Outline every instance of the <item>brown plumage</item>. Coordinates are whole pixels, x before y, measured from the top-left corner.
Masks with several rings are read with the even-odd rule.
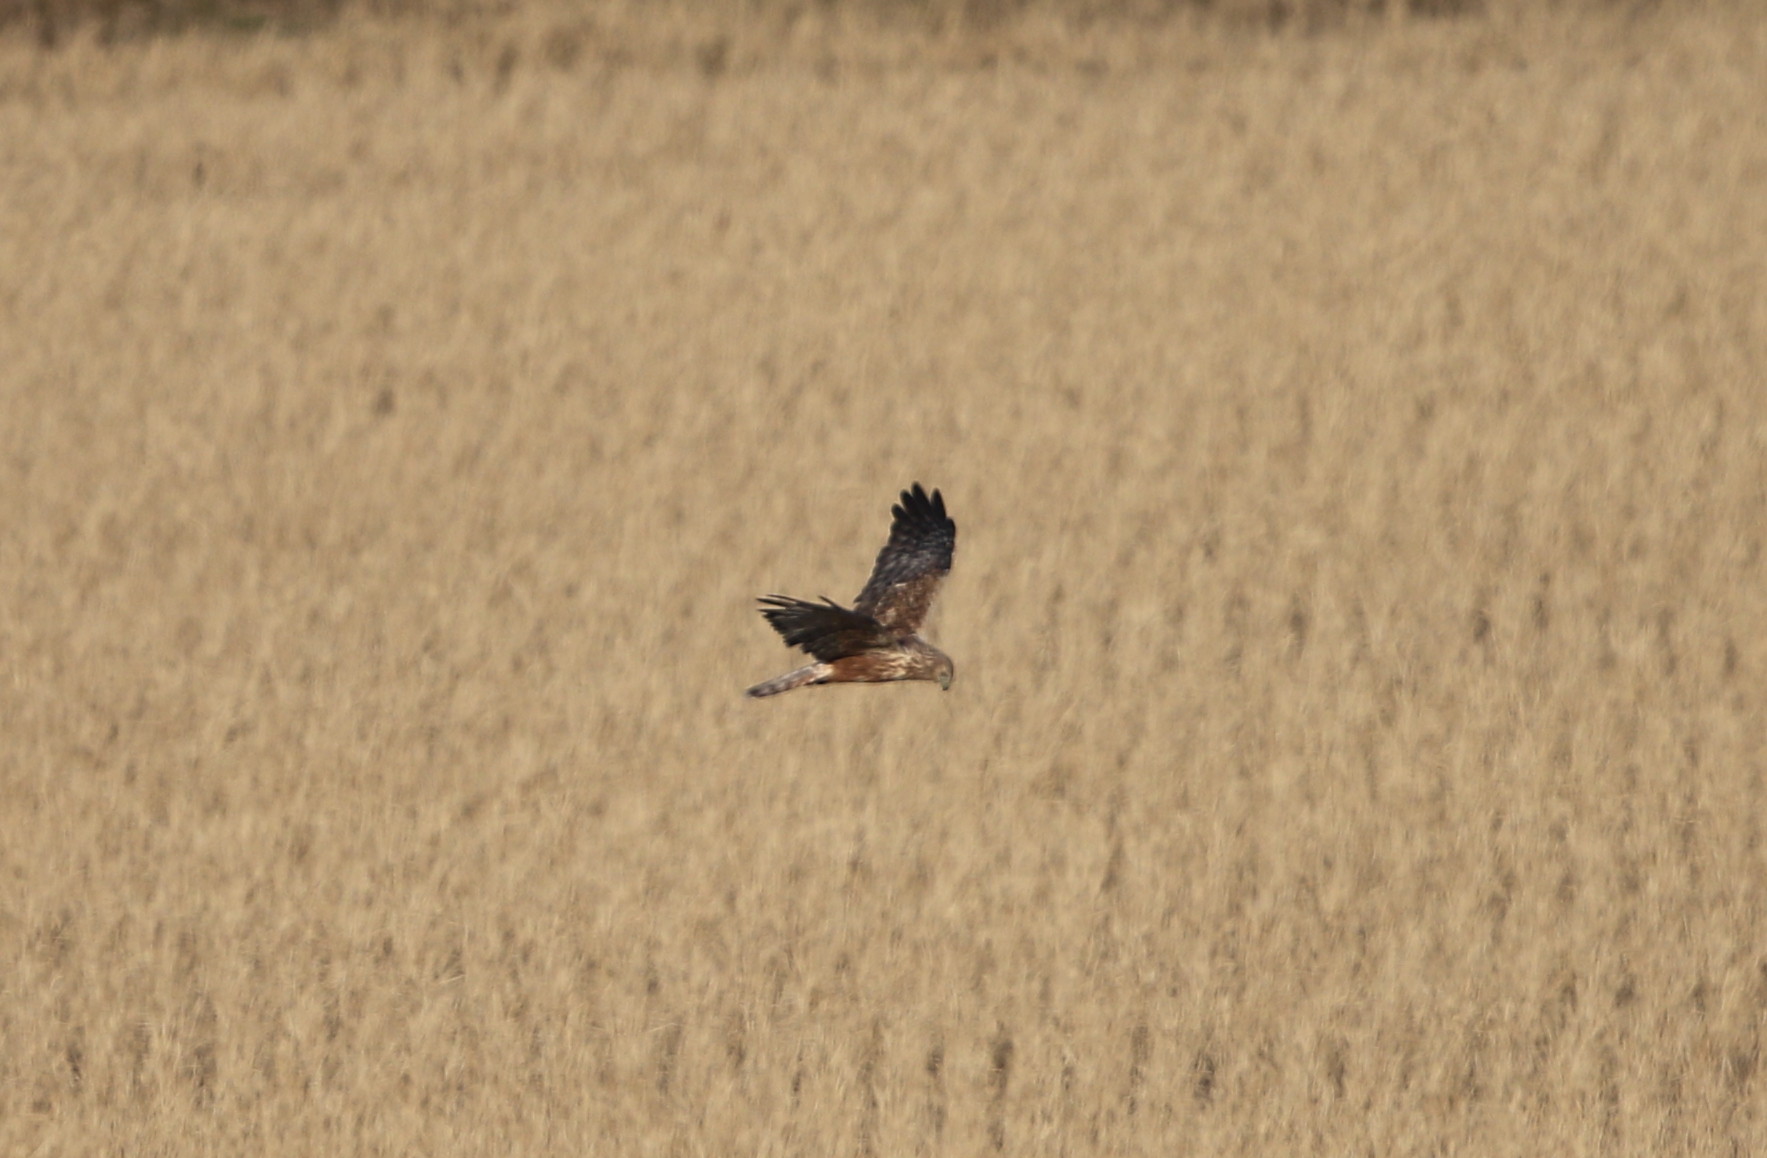
[[[957,527],[946,513],[941,494],[935,489],[930,497],[917,482],[892,509],[893,521],[889,540],[878,555],[871,577],[850,610],[825,598],[819,603],[773,594],[760,599],[762,613],[789,646],[798,647],[818,661],[746,690],[749,697],[762,698],[811,684],[935,680],[948,691],[954,671],[951,659],[917,634],[951,564]]]

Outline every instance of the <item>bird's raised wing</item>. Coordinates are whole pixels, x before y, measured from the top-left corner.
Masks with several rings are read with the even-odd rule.
[[[760,599],[762,613],[789,646],[800,648],[822,663],[894,645],[896,636],[871,616],[841,607],[826,599],[819,603],[771,594]]]
[[[893,521],[889,540],[877,557],[872,575],[855,602],[854,612],[870,617],[892,634],[905,637],[918,631],[952,562],[957,525],[947,516],[941,494],[935,489],[930,498],[917,482],[892,509]]]

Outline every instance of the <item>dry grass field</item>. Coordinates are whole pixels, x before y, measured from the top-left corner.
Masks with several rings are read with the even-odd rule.
[[[813,7],[794,21],[670,7],[534,7],[448,20],[351,16],[306,35],[0,41],[0,1144],[4,1154],[1043,1155],[1755,1155],[1767,1144],[1767,18],[1718,3],[1616,15],[1373,22],[1308,33],[1179,20],[908,27]],[[956,684],[815,688],[753,703],[740,690],[793,664],[751,602],[768,590],[851,599],[883,538],[894,493],[915,479],[943,489],[960,528],[956,567],[928,634],[956,659]]]

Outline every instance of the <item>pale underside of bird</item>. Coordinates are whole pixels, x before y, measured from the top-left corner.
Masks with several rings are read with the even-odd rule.
[[[889,682],[911,680],[935,681],[948,691],[955,670],[950,658],[918,634],[952,561],[956,531],[937,489],[930,496],[916,482],[892,509],[893,520],[889,539],[878,555],[869,581],[849,609],[825,598],[820,603],[772,594],[760,599],[762,613],[789,646],[800,648],[816,662],[747,689],[746,695],[759,699],[813,684]]]

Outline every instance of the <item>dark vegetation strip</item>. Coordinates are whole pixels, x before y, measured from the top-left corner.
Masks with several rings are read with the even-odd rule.
[[[790,21],[794,10],[847,6],[889,23],[986,28],[1007,22],[1030,10],[1061,12],[1080,22],[1115,19],[1154,23],[1180,16],[1202,16],[1241,26],[1317,30],[1368,17],[1463,18],[1531,2],[1553,9],[1638,13],[1672,7],[1686,0],[750,0],[741,4],[712,1],[704,5],[710,15],[727,6],[732,19]],[[348,9],[383,15],[452,21],[509,11],[508,0],[0,0],[0,33],[29,35],[49,49],[77,31],[90,31],[107,44],[194,31],[251,34],[266,32],[296,35],[328,26]],[[579,13],[593,18],[595,3],[580,4]]]

